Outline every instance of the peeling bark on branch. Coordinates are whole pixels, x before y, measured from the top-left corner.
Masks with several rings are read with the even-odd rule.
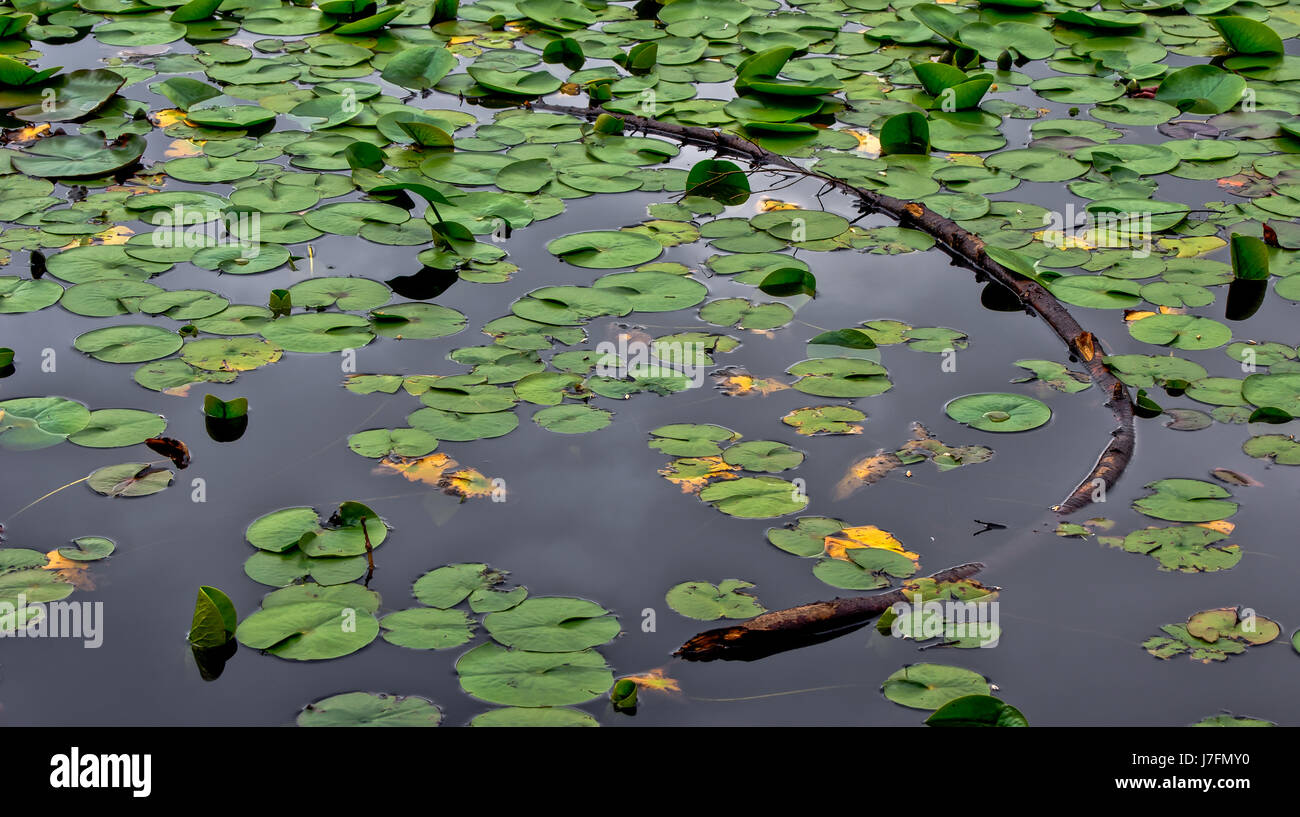
[[[1054,510],[1063,516],[1084,508],[1113,487],[1127,466],[1135,445],[1133,404],[1126,388],[1103,364],[1101,344],[1090,333],[1086,333],[1059,300],[1040,285],[1002,266],[986,254],[983,241],[954,222],[922,205],[887,196],[805,168],[746,139],[706,128],[681,125],[633,115],[616,114],[630,129],[659,134],[750,160],[755,167],[771,166],[815,178],[862,202],[869,210],[884,213],[902,225],[913,227],[934,237],[942,249],[959,262],[983,274],[1015,293],[1024,305],[1044,319],[1071,352],[1084,364],[1093,383],[1105,394],[1117,427],[1092,470]],[[592,119],[605,112],[601,109],[533,103],[532,107]]]

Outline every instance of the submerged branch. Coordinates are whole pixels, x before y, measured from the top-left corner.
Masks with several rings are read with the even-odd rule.
[[[894,604],[908,601],[906,586],[877,595],[817,602],[765,613],[733,626],[705,631],[691,638],[673,654],[689,661],[734,660],[754,660],[782,651],[822,642],[850,632],[891,608]],[[941,571],[928,577],[936,583],[952,582],[968,578],[984,568],[982,563],[968,563]]]
[[[901,200],[807,169],[740,136],[701,127],[681,125],[633,115],[617,114],[627,127],[647,133],[654,133],[750,160],[755,166],[764,165],[814,178],[859,200],[867,209],[888,215],[900,224],[927,233],[938,242],[938,246],[957,261],[985,275],[1013,292],[1025,306],[1040,316],[1087,369],[1090,378],[1108,398],[1106,403],[1117,425],[1095,466],[1054,510],[1061,515],[1072,513],[1100,498],[1116,483],[1132,456],[1135,440],[1133,405],[1126,387],[1103,365],[1101,343],[1083,329],[1060,301],[1042,286],[1006,268],[988,256],[983,240],[954,222],[919,203]],[[600,108],[531,103],[533,108],[591,119],[605,112]]]
[[[373,547],[366,526],[366,516],[360,516],[360,522],[363,533],[366,554],[368,565],[368,569],[365,581],[365,585],[367,588],[375,570],[375,564],[373,556]]]

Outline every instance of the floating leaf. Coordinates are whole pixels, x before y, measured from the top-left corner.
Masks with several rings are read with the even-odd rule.
[[[201,586],[199,589],[192,623],[188,636],[189,643],[198,648],[207,649],[220,647],[233,638],[237,627],[238,617],[232,601],[221,591],[213,587]]]
[[[379,625],[373,614],[380,604],[378,595],[353,583],[328,587],[301,585],[274,591],[263,598],[262,607],[239,623],[235,636],[241,644],[290,660],[325,660],[350,654],[369,644],[378,635]]]
[[[600,605],[582,599],[559,597],[533,597],[506,611],[491,613],[484,618],[484,627],[495,640],[505,646],[543,653],[571,653],[606,643],[619,633],[619,622]]]
[[[1027,727],[1029,723],[1022,713],[1014,707],[990,695],[971,695],[954,699],[940,707],[925,721],[927,726],[944,727]]]
[[[980,430],[1000,432],[1011,432],[1029,430],[1045,424],[1051,418],[1051,411],[1045,403],[1026,396],[1006,393],[968,395],[954,399],[945,406],[945,411],[952,419]]]
[[[415,649],[445,649],[461,645],[471,640],[473,636],[473,621],[462,611],[428,608],[412,608],[391,613],[381,618],[379,622],[384,640],[395,645]]]
[[[1212,483],[1191,479],[1174,478],[1156,481],[1145,486],[1147,490],[1153,491],[1153,495],[1133,501],[1133,508],[1146,515],[1163,520],[1183,522],[1208,522],[1225,519],[1236,513],[1238,504],[1224,499],[1232,495],[1225,489]]]
[[[768,518],[796,512],[806,507],[809,501],[798,486],[777,477],[747,477],[714,483],[700,491],[700,499],[712,505],[725,514],[742,518]]]
[[[613,675],[600,654],[592,650],[557,653],[542,653],[511,650],[488,642],[471,650],[457,660],[456,667],[461,685],[468,694],[485,701],[511,706],[561,706],[582,703],[605,693],[613,683]]]
[[[741,580],[727,579],[716,585],[700,581],[685,582],[670,588],[666,595],[666,601],[671,608],[682,615],[693,619],[709,621],[722,618],[739,619],[749,618],[767,611],[753,596],[742,591],[755,585]]]
[[[903,706],[921,709],[938,709],[951,702],[968,695],[988,695],[991,689],[984,677],[970,670],[951,666],[923,663],[907,666],[891,675],[884,683],[882,689],[887,698]]]
[[[429,700],[413,696],[395,696],[362,692],[350,692],[329,697],[307,705],[297,717],[296,722],[299,727],[434,727],[440,725],[442,714],[438,707]]]

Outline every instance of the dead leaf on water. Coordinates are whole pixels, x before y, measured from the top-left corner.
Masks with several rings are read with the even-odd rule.
[[[709,484],[710,480],[719,479],[735,479],[738,468],[727,463],[719,456],[679,458],[657,471],[668,481],[679,486],[685,494],[697,493]]]
[[[1263,483],[1249,476],[1233,470],[1224,468],[1216,468],[1211,471],[1212,476],[1222,482],[1234,485],[1248,487],[1261,487]]]
[[[900,541],[887,531],[873,525],[867,525],[846,528],[824,538],[826,555],[832,558],[849,561],[847,550],[858,548],[875,548],[900,554],[918,564],[920,555],[906,550]]]
[[[756,212],[763,213],[781,210],[790,210],[799,209],[799,205],[792,203],[770,198],[762,198],[756,204]]]
[[[790,388],[789,385],[773,379],[756,378],[743,369],[732,367],[711,374],[717,382],[717,387],[728,396],[749,396],[756,395],[765,396],[772,393]]]
[[[420,458],[390,457],[379,461],[372,473],[396,473],[410,481],[423,483],[438,487],[445,473],[459,464],[453,459],[444,453],[434,453]]]
[[[677,680],[667,676],[663,668],[656,668],[646,673],[627,676],[620,680],[628,680],[634,682],[639,688],[668,693],[681,693],[681,688]]]
[[[493,495],[495,488],[493,481],[474,468],[467,468],[446,475],[439,480],[438,486],[444,493],[465,499]]]
[[[48,562],[42,569],[54,571],[59,575],[61,579],[79,589],[86,590],[95,590],[95,583],[89,571],[89,563],[66,559],[56,549],[49,551],[46,555]]]
[[[901,459],[892,452],[887,453],[881,450],[852,464],[835,488],[835,500],[844,499],[862,487],[873,484],[881,480],[890,472],[903,464]]]
[[[203,153],[202,148],[197,144],[191,140],[185,139],[180,139],[172,141],[163,154],[168,158],[181,158],[197,156]]]

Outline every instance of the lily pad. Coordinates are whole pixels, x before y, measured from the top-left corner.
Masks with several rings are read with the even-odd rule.
[[[978,673],[962,668],[935,664],[921,663],[904,667],[885,680],[882,689],[885,697],[898,704],[912,708],[936,710],[953,701],[969,695],[989,695],[990,687],[986,679]]]
[[[999,432],[1011,432],[1029,430],[1045,424],[1051,417],[1051,409],[1041,401],[1022,395],[1003,393],[969,395],[952,400],[945,407],[945,411],[952,419],[979,430]]]

